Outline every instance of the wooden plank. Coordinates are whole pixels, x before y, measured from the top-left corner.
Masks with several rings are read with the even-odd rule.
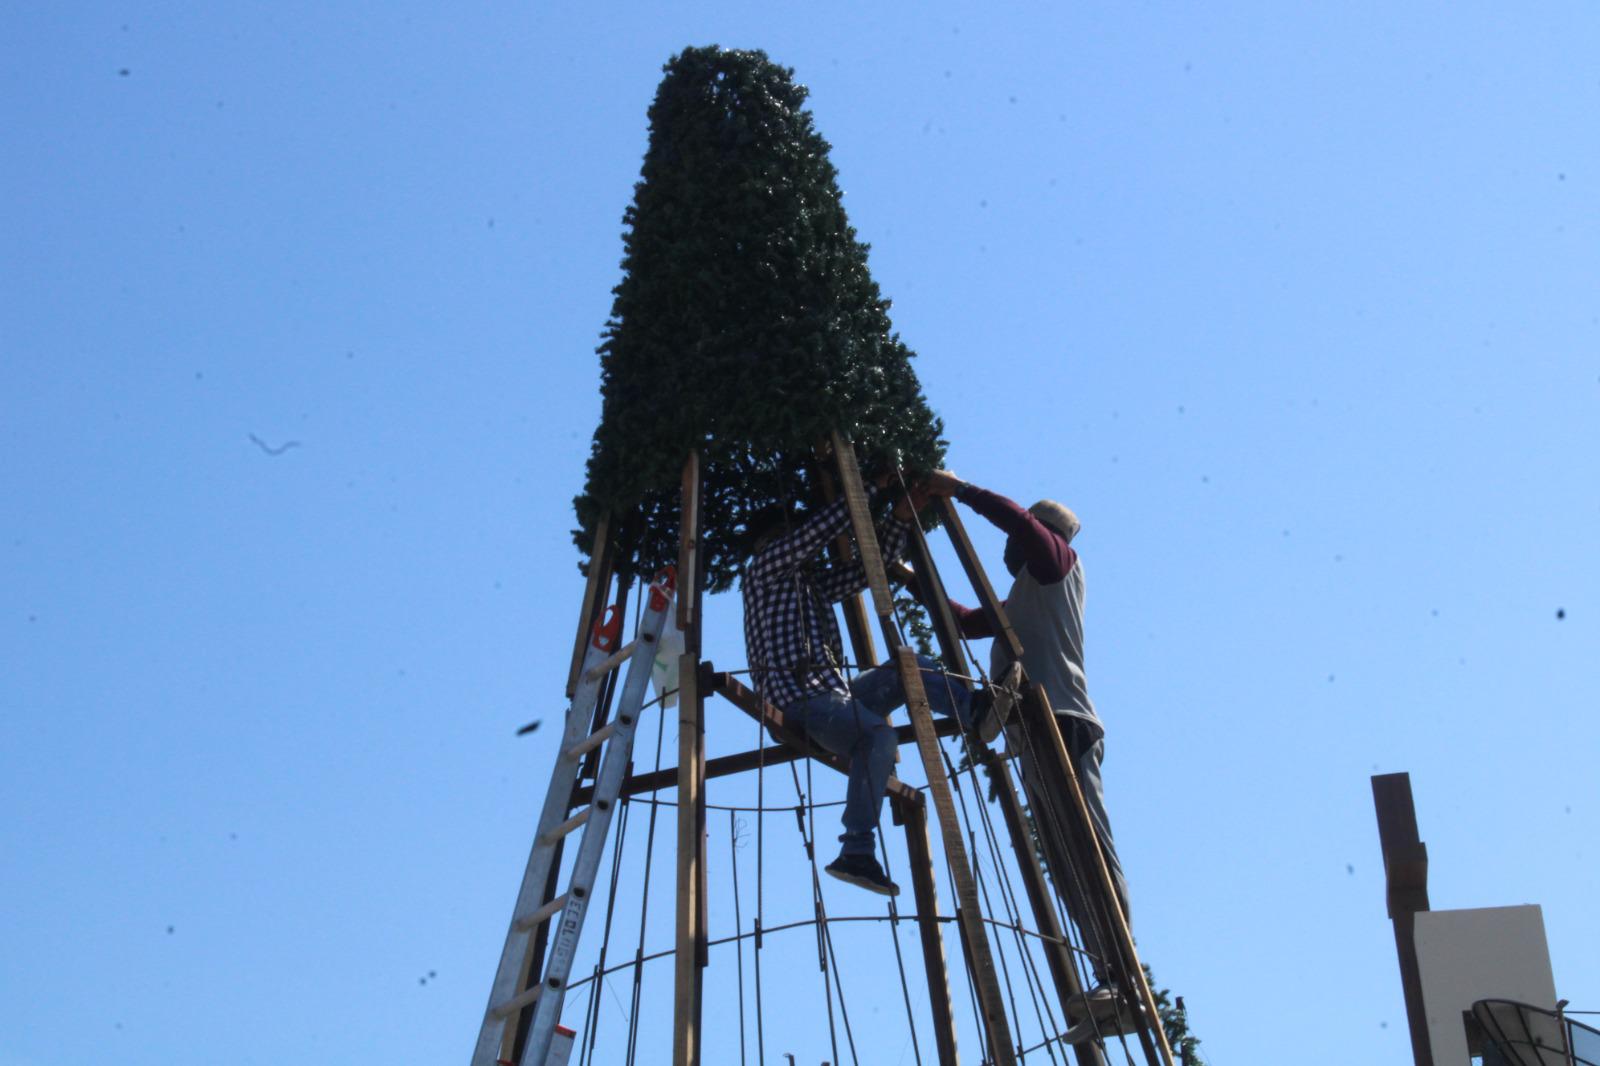
[[[875,611],[881,619],[893,619],[893,603],[865,489],[851,444],[836,429],[832,435],[832,443],[843,489],[855,535],[857,552],[865,571]]]
[[[701,1059],[701,958],[704,936],[702,917],[704,813],[703,767],[704,741],[702,708],[695,659],[686,653],[680,662],[679,735],[679,772],[677,820],[677,875],[673,1066],[696,1066]]]
[[[1422,994],[1419,964],[1415,943],[1415,913],[1430,910],[1427,886],[1427,852],[1419,836],[1413,796],[1407,772],[1372,776],[1371,780],[1386,876],[1387,909],[1393,923],[1399,967],[1415,1063],[1419,1066],[1431,1066],[1433,1056]]]
[[[712,672],[705,686],[707,691],[716,691],[764,726],[769,735],[796,753],[796,758],[808,757],[843,774],[848,774],[848,759],[813,744],[800,731],[792,729],[786,724],[780,711],[761,699],[758,695],[729,674]],[[920,792],[891,776],[886,790],[889,795],[920,799]]]
[[[678,770],[676,917],[673,1066],[699,1066],[702,1050],[702,969],[706,955],[705,801],[704,780],[705,765],[703,689],[700,676],[702,579],[699,570],[701,484],[698,452],[691,451],[685,462],[682,477],[677,619],[684,636],[685,651],[679,658],[678,719],[679,753]]]
[[[877,655],[865,605],[861,594],[857,593],[845,598],[841,603],[857,669],[864,670],[877,665]],[[824,505],[833,503],[838,497],[837,483],[826,466],[818,465],[812,470]],[[848,563],[855,555],[850,535],[841,532],[831,547],[832,557],[836,563]]]
[[[941,496],[938,500],[940,513],[958,557],[973,587],[982,608],[992,624],[996,640],[1006,647],[1011,659],[1020,661],[1023,651],[1021,643],[1010,623],[1001,601],[995,592],[965,530],[954,500]]]
[[[894,650],[907,699],[906,706],[917,735],[917,743],[940,828],[942,843],[955,887],[957,908],[972,951],[972,977],[978,992],[980,1007],[990,1038],[990,1055],[996,1066],[1011,1066],[1016,1062],[1014,1045],[985,926],[980,919],[981,911],[974,875],[952,796],[919,667],[913,650],[903,645]]]
[[[935,567],[927,540],[918,523],[913,521],[908,551],[919,581],[930,603],[926,604],[947,670],[963,677],[956,682],[969,689],[972,684],[963,678],[973,675],[965,656],[962,642],[942,579]]]
[[[731,755],[707,759],[702,779],[708,781],[766,766],[784,765],[807,757],[807,752],[780,743]],[[657,771],[635,774],[625,779],[619,796],[623,798],[676,787],[678,780],[678,767],[674,766]],[[953,719],[940,718],[935,721],[936,732],[942,737],[956,734],[961,728]],[[593,786],[583,785],[574,791],[572,805],[577,806],[591,802]],[[901,745],[915,742],[915,732],[911,725],[896,726],[897,741]],[[703,691],[715,691],[707,686]]]
[[[691,629],[698,630],[700,601],[698,591],[701,585],[698,574],[701,558],[700,531],[702,498],[699,451],[691,451],[683,467],[681,485],[680,551],[678,569],[677,627],[687,635]]]
[[[1020,708],[1031,757],[1044,776],[1044,788],[1061,802],[1036,806],[1034,816],[1045,832],[1044,819],[1053,819],[1066,834],[1074,867],[1088,886],[1090,900],[1103,927],[1098,930],[1112,979],[1123,989],[1132,989],[1151,1024],[1137,1028],[1137,1036],[1150,1063],[1174,1066],[1172,1052],[1159,1021],[1159,1014],[1096,834],[1074,767],[1043,687],[1027,683]]]
[[[957,1039],[944,946],[938,920],[938,905],[935,872],[932,861],[924,804],[919,793],[913,801],[898,797],[891,798],[896,821],[904,826],[907,840],[908,864],[912,885],[929,995],[938,1060],[941,1066],[958,1066]]]
[[[607,514],[597,522],[594,543],[587,568],[586,584],[566,689],[567,700],[571,700],[575,692],[580,668],[585,655],[591,632],[605,603],[611,577],[611,545],[609,536],[610,518]]]

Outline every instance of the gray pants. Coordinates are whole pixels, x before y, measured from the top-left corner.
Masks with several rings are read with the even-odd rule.
[[[1105,804],[1101,769],[1104,753],[1103,731],[1099,727],[1074,716],[1058,714],[1057,722],[1074,767],[1097,838],[1125,918],[1131,923],[1127,883],[1118,856]],[[1094,923],[1086,919],[1092,912],[1081,886],[1094,875],[1089,871],[1071,871],[1064,893],[1069,915],[1081,933],[1084,948],[1092,957],[1092,965],[1097,981],[1104,983],[1107,977],[1099,960],[1106,957],[1108,945],[1103,944]]]

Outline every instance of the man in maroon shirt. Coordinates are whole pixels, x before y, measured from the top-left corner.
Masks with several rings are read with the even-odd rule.
[[[1002,560],[1015,581],[1005,599],[1006,614],[1022,646],[1022,665],[1031,681],[1044,687],[1074,766],[1125,916],[1128,912],[1128,893],[1106,812],[1100,768],[1104,752],[1104,729],[1087,693],[1083,649],[1083,566],[1071,544],[1080,526],[1076,515],[1061,504],[1046,499],[1026,509],[1005,497],[960,480],[946,470],[933,473],[923,487],[929,494],[959,499],[1008,535]],[[1107,984],[1098,959],[1104,956],[1096,929],[1081,918],[1088,912],[1083,901],[1068,892],[1068,903],[1094,962],[1098,985],[1087,994],[1085,1007],[1098,1017],[1115,1013],[1120,996]],[[993,627],[985,612],[950,602],[960,630],[969,638],[994,637]],[[996,641],[991,652],[991,678],[1004,678],[1013,667],[1008,648]]]

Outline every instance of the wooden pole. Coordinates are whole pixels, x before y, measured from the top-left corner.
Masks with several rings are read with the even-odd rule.
[[[991,622],[996,642],[1004,646],[1013,661],[1021,661],[1023,648],[1004,611],[1002,602],[995,592],[965,530],[954,500],[941,496],[938,501],[941,517],[960,561],[979,599],[980,605]]]
[[[610,587],[612,555],[609,535],[610,515],[605,515],[597,522],[594,541],[586,571],[586,585],[566,689],[566,696],[570,700],[575,692],[580,668],[585,655],[592,629],[606,601],[606,592]]]
[[[933,563],[931,551],[919,523],[913,521],[908,550],[917,579],[928,602],[924,604],[932,619],[942,658],[948,671],[959,676],[951,682],[970,688],[972,683],[965,679],[973,674],[966,659],[961,639],[942,579]]]
[[[941,1066],[956,1066],[958,1059],[956,1032],[943,941],[939,927],[936,882],[923,800],[920,794],[915,794],[915,800],[892,796],[891,807],[895,823],[905,826],[908,860],[929,994],[936,1048]]]
[[[864,670],[877,665],[877,657],[865,604],[859,592],[841,601],[857,670]],[[838,497],[838,487],[830,471],[823,465],[813,469],[823,504],[832,504]],[[837,563],[847,563],[854,555],[853,547],[849,534],[841,534],[831,547],[833,557]]]
[[[684,635],[685,650],[680,659],[678,701],[679,763],[677,830],[676,935],[673,1066],[698,1066],[701,1057],[702,971],[706,955],[704,740],[703,692],[700,684],[701,622],[701,586],[699,538],[701,490],[698,452],[690,452],[683,471],[677,618]]]
[[[1393,923],[1403,991],[1416,1066],[1432,1066],[1433,1058],[1423,999],[1415,938],[1415,913],[1430,910],[1427,882],[1428,857],[1425,845],[1419,838],[1414,802],[1408,773],[1392,773],[1371,777],[1386,879],[1386,898],[1388,913]]]

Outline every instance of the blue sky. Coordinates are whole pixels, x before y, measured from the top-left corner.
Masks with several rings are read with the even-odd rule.
[[[0,317],[0,913],[0,1064],[37,1066],[96,1056],[128,1064],[464,1060],[473,1039],[553,753],[554,729],[513,739],[524,720],[556,720],[581,582],[567,531],[599,405],[596,356],[660,64],[686,44],[764,48],[804,82],[880,284],[963,475],[1018,498],[1061,497],[1083,516],[1091,691],[1109,727],[1106,780],[1144,958],[1185,1001],[1212,1062],[1409,1062],[1368,776],[1411,771],[1437,908],[1542,903],[1560,995],[1600,1010],[1594,662],[1600,645],[1600,280],[1599,15],[1592,4],[1109,5],[129,4],[13,5],[3,16]],[[805,935],[769,949],[767,1057],[829,1058],[812,942]],[[865,1062],[910,1061],[887,936],[876,926],[841,938]],[[768,821],[770,913],[803,917],[810,906],[792,820]],[[713,932],[731,929],[730,827],[713,819]],[[708,654],[721,665],[742,660],[735,600],[710,600]],[[717,1003],[716,1062],[737,1052],[727,954],[706,972]],[[668,970],[646,977],[646,1062],[671,1004]],[[712,755],[749,745],[748,721],[714,703]],[[669,943],[670,887],[654,892],[647,951]],[[841,887],[833,913],[876,912]],[[628,986],[601,1015],[613,1040]],[[997,570],[999,540],[972,528]],[[710,796],[738,804],[748,781]]]

